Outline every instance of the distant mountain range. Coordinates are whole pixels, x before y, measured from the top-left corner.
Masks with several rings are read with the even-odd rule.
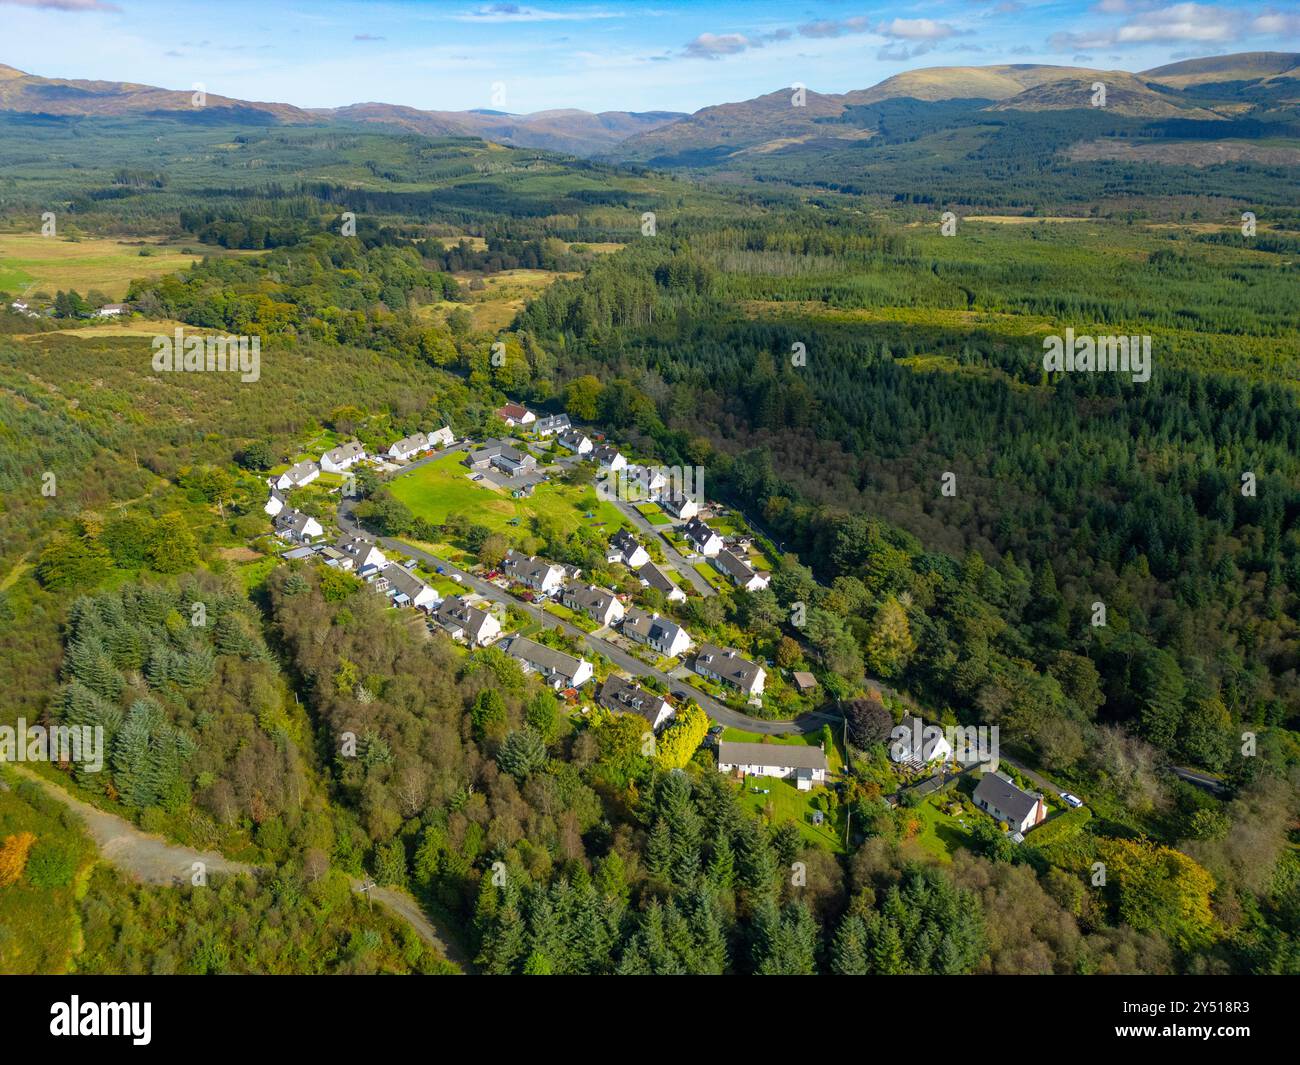
[[[709,106],[695,113],[555,110],[519,115],[486,110],[430,111],[384,103],[361,103],[334,109],[305,109],[290,104],[247,101],[209,94],[201,113],[192,105],[192,93],[132,83],[42,78],[0,64],[0,111],[65,117],[190,116],[260,124],[342,122],[380,125],[432,136],[473,136],[509,145],[659,165],[722,161],[732,157],[786,151],[806,141],[861,141],[874,136],[870,122],[852,120],[885,101],[962,102],[989,112],[1091,109],[1095,82],[1105,84],[1107,113],[1142,118],[1232,119],[1248,112],[1300,105],[1300,53],[1256,52],[1188,60],[1137,73],[1033,64],[925,68],[898,74],[870,88],[835,95],[807,91],[802,106],[792,106],[792,90],[784,89],[746,101]]]

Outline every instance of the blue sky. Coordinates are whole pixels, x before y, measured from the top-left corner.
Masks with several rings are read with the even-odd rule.
[[[1138,0],[918,0],[891,5],[835,0],[689,0],[506,3],[445,0],[170,0],[0,0],[0,62],[46,76],[132,81],[187,90],[199,81],[213,94],[310,106],[332,106],[375,100],[430,109],[493,107],[518,113],[571,106],[591,110],[685,110],[747,98],[800,82],[818,91],[837,92],[866,87],[899,71],[921,66],[1037,62],[1137,70],[1192,56],[1251,50],[1300,50],[1300,10],[1293,1],[1170,4]]]

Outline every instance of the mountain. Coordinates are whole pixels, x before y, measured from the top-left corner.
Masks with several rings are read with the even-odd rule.
[[[474,136],[518,147],[538,148],[586,156],[606,151],[625,139],[686,117],[678,112],[605,112],[598,114],[577,110],[552,110],[517,116],[497,111],[433,111],[382,103],[361,103],[333,109],[304,109],[288,104],[243,101],[209,93],[201,112],[193,106],[192,91],[170,90],[136,83],[43,78],[0,64],[0,111],[70,117],[121,117],[159,115],[254,122],[297,124],[339,122],[376,124],[431,136]]]
[[[1010,110],[1035,111],[1073,110],[1093,106],[1094,85],[1099,83],[1105,87],[1105,107],[1108,113],[1137,117],[1167,118],[1176,117],[1214,120],[1221,117],[1188,99],[1176,89],[1148,85],[1138,77],[1123,71],[1082,71],[1078,74],[1043,82],[989,107],[991,111]]]
[[[962,98],[996,100],[1008,98],[1041,84],[1074,76],[1081,77],[1094,73],[1086,68],[1066,67],[1036,64],[1017,64],[980,67],[934,67],[904,72],[884,80],[872,88],[847,93],[844,98],[848,104],[866,104],[902,97],[930,101]]]
[[[1186,60],[1140,72],[1144,80],[1180,89],[1205,85],[1246,82],[1270,82],[1281,79],[1300,80],[1300,53],[1262,52],[1251,52]]]

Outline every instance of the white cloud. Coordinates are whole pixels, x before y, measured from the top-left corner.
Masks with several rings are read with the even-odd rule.
[[[952,26],[929,19],[906,19],[897,18],[877,26],[876,32],[886,37],[910,40],[940,40],[953,36],[956,32]]]
[[[717,35],[710,33],[702,33],[685,46],[684,54],[694,58],[716,59],[728,55],[735,55],[754,47],[761,47],[743,34],[727,34]]]

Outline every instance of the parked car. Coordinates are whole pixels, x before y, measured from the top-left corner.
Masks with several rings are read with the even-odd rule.
[[[440,575],[445,574],[445,567],[440,565],[435,568],[436,573]]]
[[[690,693],[682,689],[671,691],[672,698],[684,701],[691,699]]]
[[[713,725],[708,731],[708,735],[713,736],[720,736],[725,730],[723,725]]]
[[[1066,804],[1073,808],[1080,808],[1083,804],[1082,800],[1076,796],[1068,792],[1061,792],[1060,797]]]

